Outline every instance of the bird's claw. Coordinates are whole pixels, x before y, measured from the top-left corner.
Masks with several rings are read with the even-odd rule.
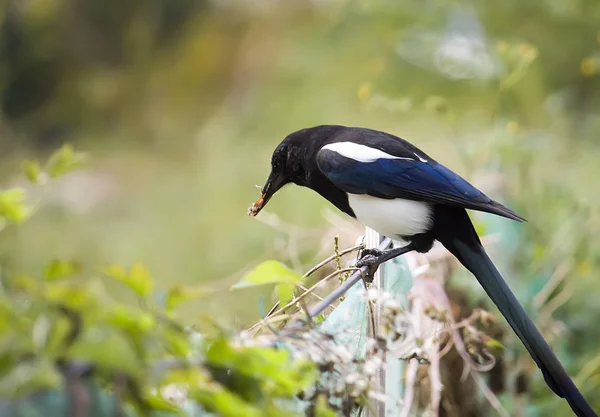
[[[358,268],[367,267],[365,274],[365,278],[367,282],[372,282],[376,271],[381,263],[380,258],[383,253],[381,250],[374,248],[369,248],[361,251],[359,260],[357,261],[356,265]]]
[[[383,253],[380,249],[374,248],[368,248],[361,250],[359,258],[359,261],[368,256],[372,256],[377,258],[381,256]]]
[[[378,256],[373,254],[364,254],[363,256],[362,254],[356,265],[359,269],[360,268],[364,266],[371,267],[378,265]]]

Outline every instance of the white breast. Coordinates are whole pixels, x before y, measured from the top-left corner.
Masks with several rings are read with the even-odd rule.
[[[433,226],[433,209],[431,205],[427,203],[401,199],[391,199],[387,200],[365,195],[348,194],[349,200],[349,204],[356,215],[358,221],[385,236],[395,238],[399,236],[410,236],[421,233],[427,232]]]

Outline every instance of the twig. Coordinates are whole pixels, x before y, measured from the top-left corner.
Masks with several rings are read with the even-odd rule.
[[[439,354],[440,358],[442,358],[451,351],[452,347],[454,347],[454,339],[453,337],[449,337],[442,349],[441,348]]]
[[[430,360],[430,365],[428,369],[428,373],[430,382],[430,401],[429,408],[433,416],[439,416],[439,410],[442,397],[443,385],[441,378],[441,370],[440,372],[441,358],[439,355],[439,343],[433,343],[428,350],[429,351],[428,355]]]
[[[445,325],[438,335],[439,336],[445,333],[450,333],[450,340],[440,353],[440,357],[443,357],[450,349],[454,345],[459,355],[464,361],[466,366],[460,379],[464,381],[471,372],[489,372],[495,365],[497,361],[493,360],[486,364],[481,364],[474,362],[467,350],[461,337],[457,332],[459,329],[470,326],[476,321],[478,317],[475,311],[471,315],[457,323],[451,317],[450,324]]]
[[[305,300],[299,300],[298,303],[299,306],[306,315],[307,317],[309,327],[311,327],[311,329],[314,325],[314,322],[312,318],[307,314],[308,312],[306,305]]]
[[[364,248],[364,244],[360,244],[343,250],[336,254],[330,256],[317,264],[307,271],[303,276],[304,279],[308,277],[321,268],[337,258],[360,249]],[[278,300],[274,305],[262,320],[263,320],[268,318],[277,312],[280,305],[280,303]],[[246,331],[252,331],[261,322],[257,322]]]
[[[310,294],[319,286],[324,282],[330,279],[335,276],[348,271],[356,271],[356,268],[347,268],[340,270],[338,270],[327,276],[315,284],[306,291],[296,298],[284,306],[278,309],[270,315],[275,316],[281,313],[287,309],[295,305],[305,297]],[[251,331],[261,325],[265,323],[264,318],[262,320],[256,323],[246,331]],[[316,316],[314,315],[308,317],[309,319]]]
[[[471,375],[473,379],[482,392],[485,397],[493,408],[497,411],[500,416],[505,417],[510,417],[509,413],[504,408],[496,396],[488,387],[483,379],[479,373],[475,371],[471,371]]]
[[[595,374],[600,366],[600,353],[599,353],[587,362],[584,366],[579,372],[574,379],[579,383],[576,385],[585,385],[589,390],[592,383],[589,379],[593,374]]]
[[[540,309],[543,303],[548,299],[550,295],[558,286],[572,269],[573,268],[573,264],[571,260],[568,260],[561,262],[543,288],[535,295],[533,300],[533,304],[535,308]]]
[[[413,402],[414,398],[415,390],[416,379],[419,363],[418,359],[411,359],[408,364],[406,375],[406,381],[404,397],[403,404],[404,404],[402,412],[401,417],[407,417],[410,415]]]
[[[352,252],[356,251],[356,250],[364,248],[364,244],[360,244],[343,250],[338,253],[331,256],[322,261],[313,267],[307,272],[302,277],[307,277],[316,271],[330,262],[336,259],[339,255],[340,257]]]
[[[571,298],[574,292],[572,282],[567,282],[563,290],[554,297],[551,301],[547,303],[540,309],[538,317],[538,321],[542,323],[552,321],[552,314],[564,304]]]
[[[373,307],[373,302],[369,300],[367,302],[369,313],[370,322],[372,333],[372,337],[375,338],[377,337],[377,332],[375,320],[375,313]],[[368,286],[364,276],[365,275],[361,276],[365,291],[368,290]]]
[[[336,276],[342,273],[351,271],[355,271],[358,269],[354,267],[349,267],[351,268],[346,268],[338,270],[330,274],[318,282],[316,283],[303,293],[285,306],[278,310],[275,314],[277,314],[282,311],[294,305],[300,301],[305,297],[310,294],[319,286],[323,283]]]
[[[310,289],[300,284],[296,284],[298,288],[305,292],[309,290]],[[324,300],[323,299],[321,296],[313,292],[312,291],[311,295],[316,298],[320,301]]]
[[[330,305],[343,295],[361,279],[365,276],[368,268],[365,266],[354,272],[342,285],[341,285],[324,298],[323,301],[319,303],[307,312],[312,318],[318,315]],[[390,238],[385,238],[382,242],[379,247],[380,250],[384,250],[390,245],[392,241]]]
[[[288,319],[292,318],[292,315],[284,314],[278,314],[263,320],[260,324],[267,325],[268,325],[282,321],[288,320]]]

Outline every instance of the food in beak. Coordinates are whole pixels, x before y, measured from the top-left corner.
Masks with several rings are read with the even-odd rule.
[[[265,194],[264,194],[254,202],[252,206],[248,208],[248,215],[251,216],[256,216],[260,211],[263,207],[265,203]]]

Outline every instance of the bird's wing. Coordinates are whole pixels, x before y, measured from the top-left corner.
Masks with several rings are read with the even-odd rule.
[[[401,198],[438,204],[442,204],[493,213],[516,220],[523,220],[520,216],[488,197],[464,179],[439,163],[423,159],[415,155],[416,159],[405,157],[394,157],[365,160],[360,161],[343,155],[331,149],[323,148],[316,154],[317,165],[320,171],[335,185],[346,192],[353,194],[366,194],[376,197],[389,199],[396,198]]]

